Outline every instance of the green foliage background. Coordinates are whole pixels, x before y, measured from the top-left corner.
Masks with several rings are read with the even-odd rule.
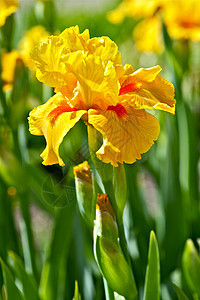
[[[149,297],[152,283],[156,296],[158,293],[156,279],[159,272],[158,264],[158,249],[160,254],[160,264],[161,280],[160,291],[161,299],[187,299],[200,299],[200,260],[197,252],[200,235],[199,180],[198,166],[199,162],[199,148],[200,136],[199,132],[200,96],[200,44],[172,42],[163,27],[163,37],[165,44],[165,52],[161,55],[139,53],[134,46],[131,33],[136,21],[128,18],[120,25],[110,24],[106,17],[107,12],[117,6],[117,2],[107,3],[101,6],[94,2],[89,2],[87,9],[80,3],[72,8],[67,1],[43,2],[22,1],[21,6],[17,13],[9,17],[1,31],[1,49],[11,50],[17,48],[18,43],[28,29],[38,24],[42,24],[52,34],[73,25],[79,25],[81,32],[88,28],[92,37],[107,35],[119,45],[122,56],[123,63],[131,63],[135,68],[152,66],[158,64],[164,69],[161,75],[175,84],[177,104],[175,117],[163,112],[154,113],[160,122],[161,130],[159,138],[149,152],[143,155],[141,160],[132,165],[125,165],[128,191],[127,205],[124,214],[125,231],[134,274],[141,300],[144,291],[144,298],[155,300]],[[36,106],[43,103],[53,94],[53,90],[41,83],[22,65],[16,67],[13,90],[4,95],[0,82],[0,255],[1,259],[0,286],[3,286],[0,299],[17,300],[39,300],[73,299],[75,280],[78,280],[79,292],[77,285],[74,299],[84,299],[88,300],[105,298],[103,280],[93,256],[93,236],[81,216],[77,207],[73,171],[74,166],[86,160],[90,161],[88,147],[86,126],[80,122],[70,131],[61,146],[61,156],[65,159],[66,166],[62,168],[55,166],[43,167],[39,155],[45,147],[44,138],[33,136],[29,133],[27,121],[28,113]],[[158,248],[154,245],[149,253],[149,275],[144,289],[146,268],[148,260],[149,237],[151,229],[156,233]],[[194,244],[190,241],[186,242],[189,238],[193,240]],[[172,282],[176,284],[174,289]]]

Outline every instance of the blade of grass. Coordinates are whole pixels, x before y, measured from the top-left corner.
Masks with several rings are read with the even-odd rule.
[[[72,203],[71,205],[67,207],[60,210],[57,215],[56,220],[53,236],[49,251],[42,273],[40,284],[39,293],[42,300],[54,300],[58,298],[59,292],[60,287],[65,283],[60,281],[60,274],[66,271],[65,267],[65,263],[63,263],[63,258],[67,259],[71,241],[72,233],[72,227],[75,204],[76,203]]]
[[[11,266],[16,277],[21,283],[23,288],[23,292],[25,299],[34,300],[39,300],[37,284],[35,280],[31,275],[26,272],[22,261],[21,260],[15,253],[10,251],[9,253],[9,257],[8,259]]]
[[[5,300],[14,300],[12,299],[19,300],[25,300],[25,299],[20,291],[17,287],[15,283],[14,279],[10,271],[6,265],[0,257],[1,268],[2,267],[4,283],[6,291],[5,294],[7,295],[3,298],[5,298]]]
[[[177,297],[178,295],[178,300],[190,300],[188,298],[180,288],[174,283],[173,284],[173,285],[176,291]]]
[[[148,259],[148,263],[146,271],[145,283],[144,294],[144,300],[150,300],[154,299],[155,300],[159,300],[160,298],[160,294],[159,296],[160,290],[160,273],[159,254],[158,246],[157,244],[156,237],[153,231],[151,231],[150,235],[149,250]]]

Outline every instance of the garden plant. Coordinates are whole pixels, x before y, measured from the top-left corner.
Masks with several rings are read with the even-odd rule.
[[[98,300],[102,299],[153,300],[200,300],[200,171],[199,167],[200,123],[200,4],[198,0],[167,0],[77,1],[52,0],[40,1],[0,0],[0,300]]]

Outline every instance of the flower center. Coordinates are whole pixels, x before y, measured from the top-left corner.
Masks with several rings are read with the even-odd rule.
[[[122,118],[123,115],[128,116],[128,113],[124,106],[118,103],[117,104],[116,106],[108,106],[107,110],[110,110],[115,112],[119,118]]]

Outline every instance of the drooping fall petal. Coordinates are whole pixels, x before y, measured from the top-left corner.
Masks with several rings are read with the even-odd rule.
[[[44,135],[47,143],[46,147],[41,156],[44,159],[43,164],[46,165],[50,165],[58,163],[63,167],[64,163],[59,155],[59,147],[64,137],[67,133],[79,120],[85,113],[85,110],[80,110],[72,109],[68,104],[64,97],[59,93],[48,100],[45,104],[40,106],[36,108],[30,113],[29,120],[29,129],[32,134],[39,135]]]
[[[94,126],[103,136],[103,144],[101,148],[97,151],[97,157],[106,163],[110,163],[114,166],[118,166],[117,162],[121,163],[125,162],[128,163],[132,163],[141,158],[141,154],[147,152],[153,144],[155,140],[157,140],[159,133],[159,124],[157,119],[152,115],[148,113],[144,110],[137,110],[127,105],[123,114],[116,113],[116,110],[113,108],[109,110],[105,111],[89,110],[88,115],[88,122]]]
[[[173,114],[175,113],[175,105],[176,101],[174,98],[174,85],[162,77],[158,74],[161,70],[160,65],[152,68],[146,69],[141,68],[130,75],[122,77],[121,82],[121,87],[124,91],[122,95],[122,92],[120,98],[121,103],[126,102],[132,106],[137,109],[157,109],[167,111]],[[131,87],[131,83],[133,86],[132,90],[128,87]],[[127,86],[127,91],[125,90]]]

